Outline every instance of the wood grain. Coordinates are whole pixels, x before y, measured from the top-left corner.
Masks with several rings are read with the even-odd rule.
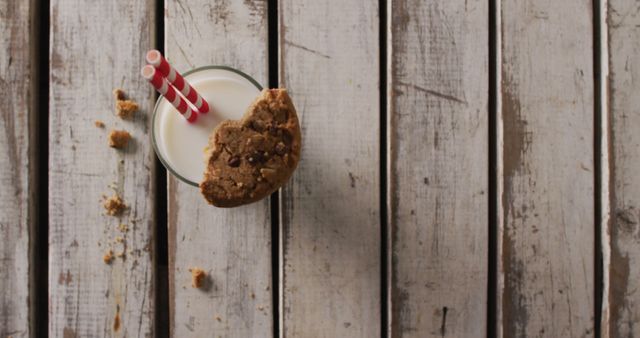
[[[608,113],[610,117],[611,143],[609,150],[610,192],[610,200],[611,216],[606,228],[610,238],[610,265],[605,266],[608,270],[609,292],[604,296],[608,307],[608,321],[603,324],[603,337],[640,337],[640,296],[636,291],[640,273],[640,177],[638,171],[640,160],[638,126],[640,122],[640,98],[638,97],[640,72],[640,8],[637,1],[625,0],[609,0],[607,11],[608,45],[605,46],[605,55],[608,59],[609,73],[608,85],[609,91]]]
[[[503,133],[502,165],[504,190],[500,199],[503,218],[499,270],[503,285],[498,306],[502,320],[499,325],[505,337],[584,337],[594,335],[594,136],[593,31],[592,2],[588,1],[563,2],[550,0],[538,1],[506,1],[501,1],[500,98]]]
[[[0,91],[2,95],[0,102],[0,159],[0,181],[3,187],[0,197],[0,269],[0,336],[27,337],[34,334],[30,329],[30,279],[32,264],[29,253],[29,245],[33,222],[33,209],[34,197],[32,193],[34,180],[33,135],[33,121],[35,117],[32,102],[33,97],[32,80],[34,65],[29,43],[33,28],[30,15],[34,4],[28,1],[0,1],[0,79]]]
[[[390,162],[389,203],[391,250],[391,277],[389,293],[392,305],[390,335],[396,337],[479,337],[485,335],[487,318],[488,234],[488,26],[488,3],[484,1],[450,1],[444,2],[402,1],[391,1],[389,46],[391,71],[389,81],[389,154]]]
[[[282,226],[281,289],[282,296],[281,335],[289,337],[372,337],[380,335],[381,304],[380,291],[380,231],[379,104],[379,22],[377,2],[365,1],[347,1],[279,0],[280,83],[290,91],[300,117],[303,136],[301,161],[292,179],[282,192],[281,199]]]
[[[202,336],[245,337],[270,337],[273,333],[271,250],[271,225],[268,199],[246,206],[230,209],[221,209],[208,205],[198,189],[169,177],[169,255],[171,318],[172,337]],[[167,1],[165,13],[166,55],[178,70],[183,71],[199,66],[213,64],[230,66],[246,72],[263,85],[267,85],[267,1],[244,1],[236,0],[216,1],[195,0],[191,1]],[[204,269],[210,277],[209,286],[202,291],[190,287],[190,274],[188,269],[195,266]]]
[[[145,51],[153,46],[155,32],[154,1],[113,1],[95,2],[51,0],[50,27],[51,36],[50,73],[49,213],[50,217],[49,252],[49,332],[51,337],[148,337],[154,334],[154,279],[152,234],[155,225],[154,208],[154,157],[148,127],[154,101],[153,90],[139,75]],[[133,120],[122,120],[115,116],[112,89],[121,87],[142,107]],[[110,196],[116,191],[129,207],[118,217],[105,215],[101,204],[102,194]],[[132,143],[125,150],[115,150],[107,146],[107,134],[110,129],[125,129],[133,135]],[[125,256],[115,258],[110,265],[103,263],[103,254],[110,248],[115,255],[124,252]],[[102,120],[107,126],[103,129],[94,126],[94,120]],[[121,222],[129,228],[126,233],[116,229]]]

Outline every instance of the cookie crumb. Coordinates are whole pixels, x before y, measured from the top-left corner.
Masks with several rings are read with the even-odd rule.
[[[113,260],[114,259],[113,252],[112,250],[107,250],[103,256],[103,262],[106,264],[111,264],[111,263]]]
[[[214,318],[219,322],[221,322],[222,321],[220,316],[218,315]]]
[[[96,120],[94,123],[94,125],[98,128],[104,128],[105,126],[104,122],[100,120]]]
[[[126,96],[124,90],[119,88],[117,88],[113,90],[114,99],[117,101],[124,100],[126,99]]]
[[[111,147],[120,149],[126,147],[129,142],[130,138],[131,140],[131,135],[127,131],[121,130],[113,130],[109,133],[108,138],[110,148]]]
[[[124,233],[128,232],[129,229],[127,224],[120,223],[117,228],[120,232]]]
[[[104,201],[103,205],[108,215],[113,216],[120,214],[126,207],[126,205],[120,197],[116,194],[115,194]]]
[[[123,119],[128,119],[130,118],[138,111],[139,107],[137,103],[135,101],[131,100],[119,100],[117,101],[116,102],[116,115]]]
[[[252,299],[255,299],[255,293],[252,292],[250,296],[251,296]]]
[[[124,242],[124,238],[120,236],[116,236],[115,239],[115,241],[116,243],[120,243]]]
[[[138,111],[139,107],[135,101],[127,99],[127,97],[122,89],[116,88],[113,92],[114,97],[116,101],[115,103],[116,109],[116,115],[124,119],[129,119]]]
[[[201,288],[203,285],[204,279],[206,275],[205,271],[197,267],[196,267],[188,269],[192,275],[192,287],[195,288]]]

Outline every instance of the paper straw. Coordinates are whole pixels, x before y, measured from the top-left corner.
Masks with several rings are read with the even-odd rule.
[[[176,108],[185,118],[188,122],[192,123],[197,120],[197,113],[191,109],[187,103],[176,91],[160,73],[151,65],[146,65],[141,72],[142,76],[150,82],[156,90]]]
[[[180,73],[175,70],[162,55],[158,50],[149,50],[146,55],[146,61],[157,69],[160,73],[163,76],[177,89],[181,92],[183,96],[197,107],[199,113],[206,114],[209,110],[208,103],[202,97],[183,77]]]

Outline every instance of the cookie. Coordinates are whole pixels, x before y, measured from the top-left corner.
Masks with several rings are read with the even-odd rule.
[[[220,207],[233,207],[257,201],[271,194],[279,188],[290,178],[299,161],[301,146],[301,134],[296,111],[286,89],[265,89],[247,110],[241,121],[225,120],[214,129],[210,138],[204,179],[200,184],[201,192],[210,204]]]

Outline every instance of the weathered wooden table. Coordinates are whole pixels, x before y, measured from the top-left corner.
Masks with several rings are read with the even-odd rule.
[[[640,337],[640,205],[640,79],[640,8],[637,0],[427,0],[242,0],[33,1],[0,0],[0,183],[0,337],[215,337]],[[288,87],[299,111],[303,133],[303,157],[293,179],[272,199],[230,210],[208,207],[197,190],[170,177],[156,159],[150,140],[150,115],[157,95],[139,75],[145,51],[159,47],[180,71],[208,64],[228,65],[245,71],[264,85]],[[114,117],[111,90],[122,86],[142,107],[133,122]],[[130,207],[120,218],[105,215],[99,200],[116,190]],[[106,147],[106,134],[110,128],[125,128],[135,140],[124,152]],[[210,277],[204,290],[191,288],[189,267],[202,267]],[[124,255],[105,265],[101,257],[109,249]],[[95,128],[94,120],[104,120],[107,129]]]

